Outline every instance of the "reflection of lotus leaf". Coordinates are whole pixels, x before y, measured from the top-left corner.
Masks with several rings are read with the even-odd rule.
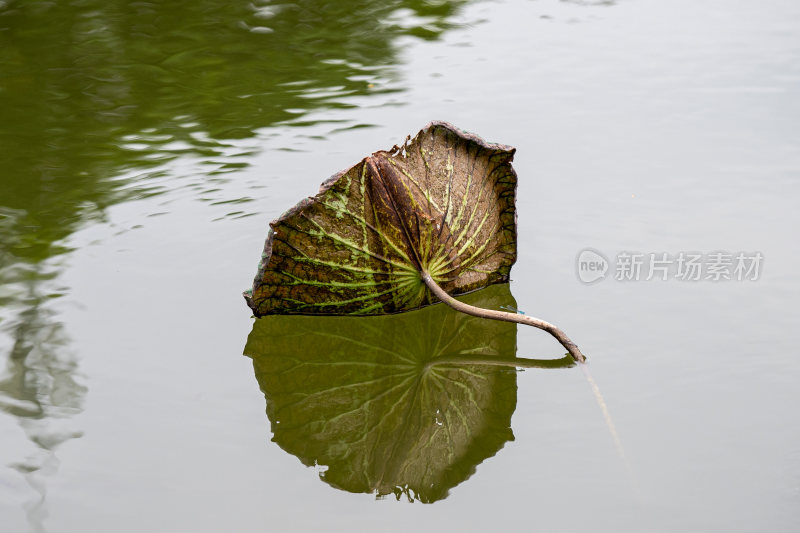
[[[307,465],[323,465],[329,467],[320,477],[332,486],[352,492],[373,492],[380,496],[393,493],[429,503],[446,497],[448,490],[468,478],[483,460],[494,455],[513,435],[509,424],[516,405],[516,374],[513,368],[476,363],[482,358],[513,359],[516,349],[516,324],[485,320],[457,313],[442,305],[400,315],[356,318],[344,317],[278,316],[257,319],[244,352],[253,358],[256,376],[267,400],[267,411],[276,443]],[[515,304],[507,285],[495,285],[461,299],[493,309]]]

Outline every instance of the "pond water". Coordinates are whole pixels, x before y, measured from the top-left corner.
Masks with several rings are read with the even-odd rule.
[[[441,529],[575,531],[798,531],[800,519],[800,360],[793,333],[798,324],[800,156],[800,3],[793,1],[428,1],[170,2],[0,1],[0,521],[3,531],[427,531]],[[373,485],[343,482],[345,449],[333,458],[314,448],[315,425],[294,433],[266,416],[268,394],[272,419],[292,384],[263,359],[285,344],[324,369],[291,378],[301,385],[347,382],[324,359],[372,357],[347,345],[312,350],[323,325],[257,327],[240,293],[251,285],[270,220],[316,190],[321,181],[377,149],[387,149],[434,119],[447,120],[488,140],[516,146],[519,254],[505,303],[561,325],[582,347],[605,404],[600,406],[580,367],[495,372],[497,397],[467,417],[487,435],[464,463],[449,466],[423,490],[376,498]],[[427,338],[430,327],[494,339],[503,356],[557,360],[564,349],[541,331],[480,329],[438,315],[417,315],[350,335],[374,347]],[[372,450],[410,448],[408,426],[372,445]],[[592,284],[576,260],[580,256],[609,270]],[[692,280],[682,260],[698,256],[699,279]],[[612,416],[619,442],[610,433],[602,407]]]

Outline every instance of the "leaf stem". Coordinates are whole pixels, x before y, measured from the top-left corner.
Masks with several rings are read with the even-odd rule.
[[[575,360],[581,363],[585,363],[585,358],[575,343],[569,339],[563,331],[551,323],[529,316],[506,312],[479,308],[457,300],[451,296],[438,285],[427,271],[423,270],[420,277],[426,285],[440,300],[456,310],[473,316],[530,325],[546,331],[556,338]]]
[[[473,364],[477,365],[502,366],[520,368],[538,368],[542,369],[555,368],[568,368],[575,365],[575,361],[571,355],[567,354],[559,359],[539,359],[517,358],[504,358],[488,356],[443,356],[434,358],[427,363],[426,367]]]

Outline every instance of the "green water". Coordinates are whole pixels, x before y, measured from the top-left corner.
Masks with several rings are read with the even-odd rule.
[[[357,106],[343,101],[345,97],[383,95],[403,90],[395,80],[398,49],[394,41],[405,34],[433,40],[453,24],[448,20],[461,3],[389,2],[304,2],[276,6],[202,1],[166,4],[118,2],[4,2],[0,16],[0,62],[3,66],[0,146],[4,155],[2,240],[10,256],[3,265],[20,260],[37,264],[59,252],[59,243],[86,220],[101,218],[108,205],[163,191],[141,179],[125,179],[124,173],[159,166],[186,154],[209,160],[209,175],[234,171],[248,164],[247,153],[227,153],[231,141],[257,137],[259,130],[279,124],[302,128],[317,123],[303,118],[314,109],[345,109]],[[370,125],[341,119],[343,129]],[[404,10],[404,18],[389,18],[400,9]]]
[[[636,1],[309,2],[125,2],[0,0],[0,521],[3,531],[341,531],[404,530],[795,531],[800,524],[800,426],[796,326],[800,161],[800,6],[788,0],[757,3]],[[543,332],[463,322],[436,306],[393,322],[337,325],[278,319],[255,323],[241,295],[256,271],[269,221],[315,190],[324,179],[376,150],[389,148],[437,118],[516,148],[519,254],[509,293],[486,299],[558,323],[584,349],[624,447],[622,458],[584,376],[577,368],[511,370],[462,362],[428,374],[430,356],[560,358],[563,349]],[[614,276],[587,286],[576,276],[576,256],[587,247],[612,258],[619,253],[761,252],[765,261],[756,281],[615,281]],[[443,345],[456,332],[468,343]],[[294,403],[307,394],[317,403]]]

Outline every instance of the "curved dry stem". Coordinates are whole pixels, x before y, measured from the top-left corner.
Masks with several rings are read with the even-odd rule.
[[[519,323],[528,325],[542,329],[554,336],[577,362],[585,363],[585,358],[576,344],[569,339],[558,327],[548,322],[529,316],[475,307],[457,300],[448,294],[435,282],[427,271],[421,271],[421,278],[426,285],[440,300],[458,311],[474,316],[485,318]]]

